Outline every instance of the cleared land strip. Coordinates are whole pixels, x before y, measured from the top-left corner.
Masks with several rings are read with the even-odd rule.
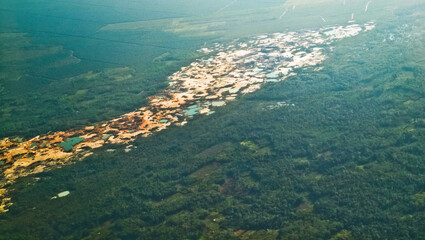
[[[239,95],[253,92],[259,89],[264,83],[282,81],[291,76],[297,75],[294,70],[310,66],[321,70],[317,66],[326,59],[325,49],[336,40],[355,36],[362,32],[368,31],[374,28],[374,24],[370,23],[362,26],[356,24],[328,27],[316,30],[303,30],[298,32],[278,33],[255,36],[244,42],[235,41],[226,45],[218,44],[200,50],[208,56],[198,60],[183,68],[169,77],[169,87],[161,93],[150,97],[148,105],[114,119],[79,129],[56,132],[36,137],[26,141],[7,138],[0,140],[0,161],[2,170],[0,190],[1,211],[5,211],[10,204],[10,199],[6,197],[7,191],[5,186],[14,182],[17,178],[41,172],[88,157],[93,153],[93,149],[99,148],[107,144],[128,144],[139,136],[147,137],[154,133],[165,129],[172,124],[183,126],[196,114],[213,114],[215,108],[223,106],[230,101],[234,101]],[[125,152],[130,151],[132,146],[128,145]]]

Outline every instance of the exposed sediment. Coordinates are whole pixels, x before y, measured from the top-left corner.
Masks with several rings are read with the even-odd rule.
[[[373,29],[374,25],[370,23],[362,26],[355,24],[295,32],[270,34],[253,37],[244,42],[236,41],[227,45],[216,44],[210,49],[200,49],[206,53],[212,53],[213,56],[200,59],[183,68],[169,77],[169,87],[160,94],[150,97],[148,105],[114,119],[83,128],[57,132],[39,136],[23,142],[8,138],[0,140],[1,179],[0,186],[0,211],[6,211],[7,206],[11,204],[6,196],[7,190],[5,186],[14,182],[17,178],[45,171],[86,157],[92,154],[92,150],[108,144],[127,144],[139,136],[147,137],[153,133],[165,129],[172,124],[183,125],[195,114],[212,114],[214,108],[222,106],[228,102],[235,100],[238,95],[253,92],[261,88],[263,83],[281,81],[296,74],[293,70],[308,66],[316,66],[326,59],[325,50],[334,40],[355,36],[361,32]],[[78,139],[74,142],[65,142],[73,138]]]

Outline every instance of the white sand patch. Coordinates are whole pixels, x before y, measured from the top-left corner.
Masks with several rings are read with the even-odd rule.
[[[224,101],[214,101],[210,104],[214,107],[220,107],[226,105],[226,102]]]

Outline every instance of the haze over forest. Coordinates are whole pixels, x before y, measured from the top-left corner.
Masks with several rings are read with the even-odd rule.
[[[335,239],[425,239],[425,3],[420,0],[213,0],[159,0],[155,1],[135,0],[70,0],[62,1],[32,0],[4,0],[0,7],[0,239]]]

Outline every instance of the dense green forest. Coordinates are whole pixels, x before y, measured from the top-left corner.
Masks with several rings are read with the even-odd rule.
[[[99,150],[90,158],[67,167],[25,178],[15,184],[11,193],[14,204],[8,213],[0,216],[0,239],[265,239],[425,239],[425,126],[424,5],[398,11],[392,21],[378,23],[375,30],[337,43],[324,64],[324,69],[318,72],[308,68],[299,71],[298,75],[280,83],[269,83],[257,92],[242,97],[210,116],[199,116],[183,127],[173,127],[148,138],[141,138],[134,142],[135,148],[126,154],[123,146],[107,146]],[[72,193],[66,198],[50,199],[66,189]],[[285,101],[294,105],[272,108],[279,101]],[[114,147],[115,152],[105,151]]]
[[[296,75],[283,82],[265,84],[261,90],[241,97],[209,116],[197,116],[183,127],[174,126],[147,138],[138,138],[130,152],[124,151],[126,146],[116,145],[105,146],[83,161],[48,172],[26,177],[9,186],[13,204],[7,213],[0,215],[0,239],[8,240],[105,239],[264,239],[425,239],[425,207],[425,4],[395,9],[391,18],[377,22],[375,30],[335,43],[320,71],[309,68],[299,70]],[[154,52],[145,58],[139,50],[127,49],[125,53],[138,52],[132,59],[109,53],[104,57],[123,62],[118,64],[84,60],[71,68],[68,63],[74,61],[70,52],[73,41],[68,39],[69,48],[52,44],[53,37],[29,45],[29,36],[2,32],[0,43],[1,63],[16,66],[14,70],[2,71],[0,90],[0,136],[18,135],[28,137],[45,132],[97,122],[143,105],[147,97],[166,86],[166,77],[200,55],[195,50],[206,41],[212,41],[211,35],[190,38],[165,31],[153,31],[144,41],[161,39],[175,50],[147,48]],[[141,20],[135,17],[137,9],[130,10],[125,19],[111,20],[119,14],[109,10],[108,19],[92,19],[93,28],[82,33],[91,32],[108,23]],[[5,49],[22,49],[44,61],[37,61],[17,58]],[[193,16],[193,9],[183,4],[185,8],[172,17]],[[4,20],[10,11],[0,10],[3,25],[15,26]],[[62,191],[70,191],[70,195],[63,198],[51,199]],[[220,42],[235,34],[232,27],[231,31],[221,35]],[[123,32],[137,38],[142,30]],[[277,10],[268,7],[262,14],[266,15]],[[158,11],[146,19],[160,19]],[[289,106],[276,106],[281,101],[289,102]],[[248,1],[247,8],[255,6],[254,1]],[[34,72],[43,74],[41,79],[34,76]],[[85,54],[97,54],[102,51],[92,51]],[[18,81],[5,81],[15,76]],[[207,7],[199,15],[209,13]],[[96,47],[85,42],[82,46]],[[75,16],[68,21],[77,21]],[[91,6],[98,6],[94,0]]]

